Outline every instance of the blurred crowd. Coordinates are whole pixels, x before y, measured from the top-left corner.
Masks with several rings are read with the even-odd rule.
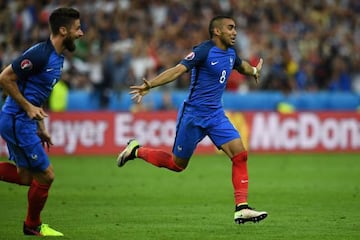
[[[98,92],[101,96],[103,107],[108,103],[109,93],[126,91],[129,85],[141,83],[143,78],[150,78],[167,68],[175,65],[190,52],[193,46],[209,38],[208,25],[211,18],[217,15],[230,15],[236,20],[238,33],[236,46],[239,56],[255,65],[261,56],[264,60],[261,82],[257,87],[247,78],[234,72],[229,80],[228,91],[242,92],[260,90],[278,90],[287,93],[299,91],[343,91],[360,93],[360,0],[172,0],[31,0],[0,0],[0,68],[6,66],[22,51],[36,42],[46,40],[49,33],[47,22],[50,12],[60,6],[73,6],[81,12],[82,28],[85,34],[77,43],[77,52],[67,55],[62,80],[69,89],[85,89]],[[167,90],[188,88],[189,76],[185,74],[178,80],[166,86]]]

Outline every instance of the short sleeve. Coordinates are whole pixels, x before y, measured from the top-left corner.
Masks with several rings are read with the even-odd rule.
[[[238,57],[240,56],[237,55],[237,51],[236,48],[231,48],[234,50],[235,56],[235,61],[233,67],[233,69],[237,69],[240,65],[241,67],[242,61],[242,59]]]
[[[200,65],[201,64],[205,61],[206,61],[209,51],[213,46],[213,45],[208,42],[204,44],[200,44],[199,46],[194,47],[192,52],[188,54],[185,58],[181,60],[180,64],[182,64],[186,66],[188,71],[196,66]]]
[[[41,72],[44,68],[48,60],[46,55],[40,45],[39,44],[30,48],[12,62],[12,66],[13,70],[20,79],[25,79],[32,75],[35,75]]]

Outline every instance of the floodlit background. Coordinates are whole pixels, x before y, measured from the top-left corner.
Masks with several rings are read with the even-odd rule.
[[[58,84],[53,97],[57,101],[51,101],[50,110],[56,111],[71,110],[97,110],[101,109],[142,111],[175,108],[180,104],[188,87],[189,78],[186,74],[159,92],[155,91],[145,104],[133,106],[127,95],[128,86],[142,82],[143,77],[150,78],[161,71],[176,64],[191,51],[193,46],[208,38],[208,28],[209,20],[216,15],[223,14],[231,16],[236,20],[238,34],[236,46],[239,56],[255,65],[261,56],[264,60],[261,83],[258,87],[245,76],[234,73],[229,80],[227,89],[229,93],[244,94],[249,98],[249,104],[258,99],[254,92],[269,93],[263,96],[271,102],[264,107],[270,110],[277,110],[279,102],[284,102],[299,110],[317,110],[338,109],[356,110],[359,105],[360,81],[359,69],[360,63],[359,49],[360,43],[360,2],[355,0],[316,0],[312,1],[298,0],[291,1],[259,0],[197,0],[193,1],[163,0],[124,0],[112,1],[108,0],[40,1],[29,0],[23,1],[1,0],[0,5],[0,67],[6,66],[22,51],[36,42],[46,40],[49,32],[47,22],[50,11],[60,6],[72,6],[81,11],[82,28],[85,33],[84,37],[78,41],[76,53],[68,57],[64,67],[62,83]],[[313,101],[308,104],[320,92],[326,92],[319,102]],[[337,102],[326,93],[336,94]],[[243,110],[244,106],[237,106],[238,110]],[[249,106],[256,110],[259,106]],[[281,92],[281,97],[275,94]]]

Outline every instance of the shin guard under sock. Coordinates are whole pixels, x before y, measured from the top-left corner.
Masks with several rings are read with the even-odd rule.
[[[235,203],[236,205],[247,202],[248,192],[248,179],[247,160],[248,156],[247,151],[244,151],[235,156],[231,159],[232,161],[232,179],[234,190]]]
[[[27,216],[25,221],[25,225],[29,227],[35,227],[39,225],[41,223],[40,214],[45,205],[48,196],[48,192],[51,186],[52,185],[46,184],[41,184],[39,183],[35,180],[33,180],[30,186],[28,193],[28,207]]]

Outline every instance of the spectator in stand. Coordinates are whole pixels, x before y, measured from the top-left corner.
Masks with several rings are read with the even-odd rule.
[[[75,1],[76,8],[81,9],[85,27],[92,31],[98,42],[94,42],[94,38],[85,38],[78,46],[86,46],[73,56],[86,63],[93,62],[92,56],[97,56],[96,61],[103,63],[109,56],[108,52],[109,46],[125,41],[131,42],[128,50],[132,66],[140,66],[146,58],[146,71],[134,67],[133,73],[139,81],[148,74],[155,74],[175,64],[191,46],[198,44],[206,37],[206,24],[213,16],[219,14],[228,14],[235,17],[239,34],[237,45],[240,55],[247,59],[258,59],[258,55],[264,57],[263,78],[268,78],[273,72],[274,65],[289,74],[292,91],[327,91],[338,87],[336,77],[331,68],[338,57],[345,59],[347,67],[341,75],[342,80],[347,75],[345,80],[352,91],[359,88],[353,82],[354,77],[359,75],[359,68],[355,66],[358,59],[357,53],[360,46],[360,23],[359,16],[360,2],[355,0],[339,1],[281,1],[226,0],[180,1],[176,0],[162,1],[157,0],[141,1],[121,0],[123,1],[95,0],[93,1]],[[25,49],[32,43],[37,42],[46,36],[48,30],[43,23],[47,18],[49,11],[61,5],[67,5],[67,1],[60,0],[50,1],[14,1],[6,0],[0,2],[0,40],[6,47],[0,58],[5,66],[14,59],[20,49]],[[311,88],[295,87],[303,73],[304,61],[314,66],[306,69],[306,78],[311,80]],[[174,89],[187,89],[189,84],[185,75],[180,81],[168,86]],[[240,88],[249,91],[260,90],[249,81],[245,81],[245,85]],[[140,37],[145,38],[143,49],[138,44]],[[91,80],[87,81],[94,85],[92,90],[98,89],[99,85]],[[102,79],[106,81],[112,81],[108,85],[113,87],[115,79]],[[145,49],[149,43],[150,50]],[[288,51],[287,55],[281,54]]]
[[[332,91],[340,91],[347,92],[351,91],[351,78],[348,72],[349,72],[347,68],[348,64],[346,63],[345,59],[339,56],[337,56],[333,59],[332,63],[331,72],[331,76],[329,84],[329,90]]]

